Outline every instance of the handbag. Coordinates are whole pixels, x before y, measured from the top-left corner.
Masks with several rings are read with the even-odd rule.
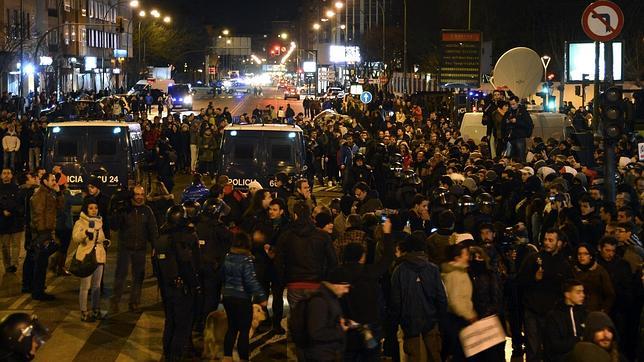
[[[75,253],[70,265],[68,271],[75,276],[82,278],[88,277],[94,273],[98,266],[96,255],[96,243],[91,251],[81,260],[77,258]]]

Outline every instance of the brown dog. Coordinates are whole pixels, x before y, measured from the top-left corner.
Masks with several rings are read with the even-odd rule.
[[[227,332],[227,317],[224,310],[218,310],[210,313],[207,317],[203,334],[203,346],[202,359],[215,360],[213,359],[223,358],[223,344],[226,332]],[[262,321],[266,319],[265,314],[261,306],[257,304],[253,304],[253,317],[249,334],[251,338],[254,334],[255,330]]]

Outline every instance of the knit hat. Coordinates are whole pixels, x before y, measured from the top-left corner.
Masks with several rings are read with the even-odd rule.
[[[99,189],[99,190],[102,188],[103,184],[101,180],[99,178],[95,177],[90,177],[87,183],[88,186],[92,186]]]
[[[253,181],[249,183],[248,187],[249,191],[254,190],[256,191],[262,189],[262,188],[261,184],[257,181]]]

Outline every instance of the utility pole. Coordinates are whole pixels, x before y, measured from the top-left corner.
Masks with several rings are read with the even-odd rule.
[[[407,0],[403,0],[404,22],[403,43],[404,47],[403,58],[403,93],[406,94],[407,92]]]
[[[23,91],[23,86],[24,66],[25,68],[24,59],[24,14],[24,0],[21,0],[20,5],[20,23],[19,27],[20,31],[20,68],[19,91],[19,96],[20,98],[19,103],[22,103]],[[20,107],[20,114],[22,114],[22,107]]]
[[[600,130],[599,103],[600,86],[599,84],[600,66],[599,68],[600,52],[600,42],[595,40],[595,59],[594,82],[594,92],[593,107],[593,116],[592,127],[596,134]]]

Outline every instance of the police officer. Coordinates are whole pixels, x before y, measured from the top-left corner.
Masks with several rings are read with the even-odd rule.
[[[175,205],[168,209],[165,223],[160,230],[160,235],[154,247],[153,260],[164,306],[165,318],[163,338],[163,350],[166,361],[180,361],[185,347],[191,345],[192,318],[195,295],[200,292],[196,263],[193,248],[198,242],[194,228],[189,226],[185,209],[180,205]]]
[[[30,361],[34,359],[36,352],[45,342],[49,335],[48,329],[41,324],[36,316],[32,316],[26,313],[14,313],[5,317],[0,323],[0,361],[16,362],[23,361]]]
[[[198,239],[199,270],[200,282],[203,293],[197,296],[195,311],[195,329],[200,333],[203,329],[203,325],[209,313],[217,309],[220,299],[222,281],[220,269],[224,258],[230,248],[232,241],[232,234],[220,219],[227,214],[229,208],[222,200],[215,198],[209,198],[204,203],[195,221],[195,226]]]

